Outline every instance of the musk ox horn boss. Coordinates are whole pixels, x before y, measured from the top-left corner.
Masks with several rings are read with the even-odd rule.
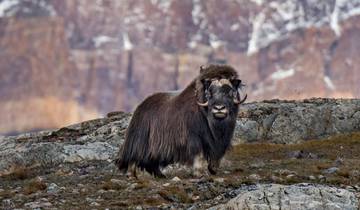
[[[243,86],[236,72],[232,67],[225,65],[208,65],[210,66],[200,68],[200,74],[181,92],[171,92],[155,93],[144,100],[135,110],[125,135],[125,141],[120,150],[119,155],[115,162],[120,171],[127,172],[130,166],[134,168],[133,174],[136,178],[136,167],[145,170],[156,177],[165,177],[160,169],[170,164],[177,163],[194,166],[195,171],[199,167],[197,161],[200,156],[208,162],[208,169],[211,174],[215,174],[221,159],[229,147],[234,131],[239,104],[243,103],[246,99],[247,95],[241,100],[239,89]]]

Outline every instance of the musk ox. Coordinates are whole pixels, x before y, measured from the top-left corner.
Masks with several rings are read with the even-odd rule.
[[[239,104],[243,103],[246,99],[246,96],[241,100],[239,89],[243,86],[235,70],[231,67],[227,65],[208,65],[210,66],[200,68],[200,73],[182,92],[169,92],[155,93],[144,100],[135,110],[125,135],[125,142],[120,150],[119,155],[115,162],[120,171],[127,172],[129,167],[138,168],[145,170],[156,177],[165,177],[159,169],[173,163],[177,163],[194,166],[195,170],[199,167],[196,160],[201,157],[208,162],[208,170],[211,174],[215,174],[220,161],[229,147],[234,131]],[[136,177],[136,173],[132,174]]]

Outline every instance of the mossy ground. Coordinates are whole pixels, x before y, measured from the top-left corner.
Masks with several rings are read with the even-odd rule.
[[[327,139],[307,141],[303,143],[291,145],[267,144],[244,144],[234,147],[227,157],[231,164],[229,168],[232,171],[241,169],[239,175],[243,177],[254,173],[260,175],[262,181],[275,182],[285,184],[291,183],[306,182],[320,183],[338,185],[358,185],[360,181],[360,133],[353,133],[351,134],[335,136]],[[338,170],[333,173],[326,173],[325,170],[335,166]],[[295,176],[289,176],[291,172],[295,172]],[[274,176],[280,178],[274,180]],[[315,177],[314,180],[311,176]]]
[[[14,168],[12,173],[0,178],[0,200],[11,199],[15,208],[23,208],[26,203],[42,200],[46,200],[59,209],[115,209],[143,207],[176,208],[184,208],[194,205],[198,208],[206,208],[216,204],[225,202],[234,196],[231,191],[245,184],[262,183],[274,183],[289,184],[305,182],[326,184],[334,186],[355,186],[360,184],[360,132],[351,134],[341,135],[322,140],[307,141],[301,144],[291,145],[265,144],[245,144],[234,146],[226,156],[217,176],[205,176],[201,178],[194,178],[185,170],[176,170],[169,173],[167,179],[157,179],[141,172],[138,180],[127,178],[116,171],[112,171],[111,163],[103,162],[82,163],[77,165],[63,165],[56,168],[47,169],[31,168]],[[50,183],[54,183],[60,187],[55,193],[48,192],[47,187]],[[326,169],[337,167],[334,173],[326,173]],[[177,175],[181,180],[176,182],[171,179]]]

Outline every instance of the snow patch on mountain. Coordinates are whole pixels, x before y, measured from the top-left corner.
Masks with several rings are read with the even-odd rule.
[[[124,33],[123,36],[123,46],[125,50],[129,51],[133,49],[133,45],[130,40],[128,33]]]
[[[19,3],[19,1],[17,0],[4,0],[0,2],[0,17],[2,17],[6,16],[6,12]]]
[[[193,22],[195,25],[199,24],[202,18],[204,18],[204,13],[203,13],[201,4],[199,0],[193,0],[193,1],[192,18]]]
[[[160,8],[163,12],[167,12],[169,9],[172,3],[172,0],[158,0],[159,1],[156,1],[157,6],[158,4],[158,8]]]
[[[328,76],[324,76],[324,78],[323,79],[326,85],[326,87],[330,89],[331,90],[335,90],[336,88],[332,81]]]
[[[250,0],[255,3],[259,6],[261,6],[264,2],[264,0]]]
[[[330,26],[336,35],[339,36],[341,35],[341,29],[339,23],[339,11],[340,7],[339,9],[340,4],[341,4],[345,1],[340,0],[336,0],[334,9],[331,15]]]
[[[337,36],[341,36],[341,27],[340,25],[341,21],[345,20],[353,16],[360,14],[360,0],[337,0],[333,1],[311,0],[300,1],[294,0],[288,0],[286,1],[268,1],[267,3],[261,4],[261,11],[253,18],[252,25],[252,30],[248,44],[247,54],[251,55],[255,53],[260,49],[266,47],[272,42],[281,40],[285,38],[294,31],[299,29],[313,27],[321,27],[328,24]]]
[[[209,37],[209,41],[210,45],[213,49],[217,49],[225,44],[224,43],[224,42],[220,40],[219,39],[215,34],[210,34]]]
[[[258,39],[259,39],[261,35],[260,34],[262,29],[261,28],[265,20],[265,14],[266,13],[262,12],[258,14],[253,21],[253,31],[249,40],[247,54],[250,55],[251,55],[257,52],[259,48],[258,47],[258,43],[259,43]]]
[[[10,0],[0,0],[0,17],[11,17],[15,16],[20,17],[28,17],[49,16],[56,16],[57,14],[52,4],[47,0],[30,1]]]
[[[270,78],[274,80],[280,80],[293,76],[295,73],[295,71],[292,67],[291,69],[285,70],[280,69],[275,72],[271,74]]]
[[[94,44],[96,48],[100,47],[104,44],[111,42],[115,42],[118,40],[115,38],[104,35],[100,35],[93,38],[93,40]]]

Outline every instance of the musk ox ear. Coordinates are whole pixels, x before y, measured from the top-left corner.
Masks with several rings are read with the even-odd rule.
[[[244,103],[245,102],[247,98],[247,93],[242,100],[240,97],[240,95],[238,91],[235,98],[234,96],[234,103],[238,105]]]
[[[241,80],[239,79],[233,79],[235,80],[231,80],[231,82],[234,88],[237,89],[242,87],[243,85]]]
[[[240,89],[244,86],[245,86],[240,79],[236,79],[231,81],[234,87],[237,91],[236,90],[236,95],[234,97],[234,103],[239,105],[240,104],[244,103],[245,102],[247,98],[247,94],[245,95],[243,99],[241,99],[240,94]]]
[[[208,67],[208,65],[201,65],[200,68],[200,74],[204,73],[205,71]]]
[[[212,82],[212,81],[208,79],[204,79],[200,82],[202,82],[204,88],[204,92],[208,91],[209,88]]]
[[[203,66],[204,65],[200,66],[200,73],[201,75],[204,71],[205,67]]]

